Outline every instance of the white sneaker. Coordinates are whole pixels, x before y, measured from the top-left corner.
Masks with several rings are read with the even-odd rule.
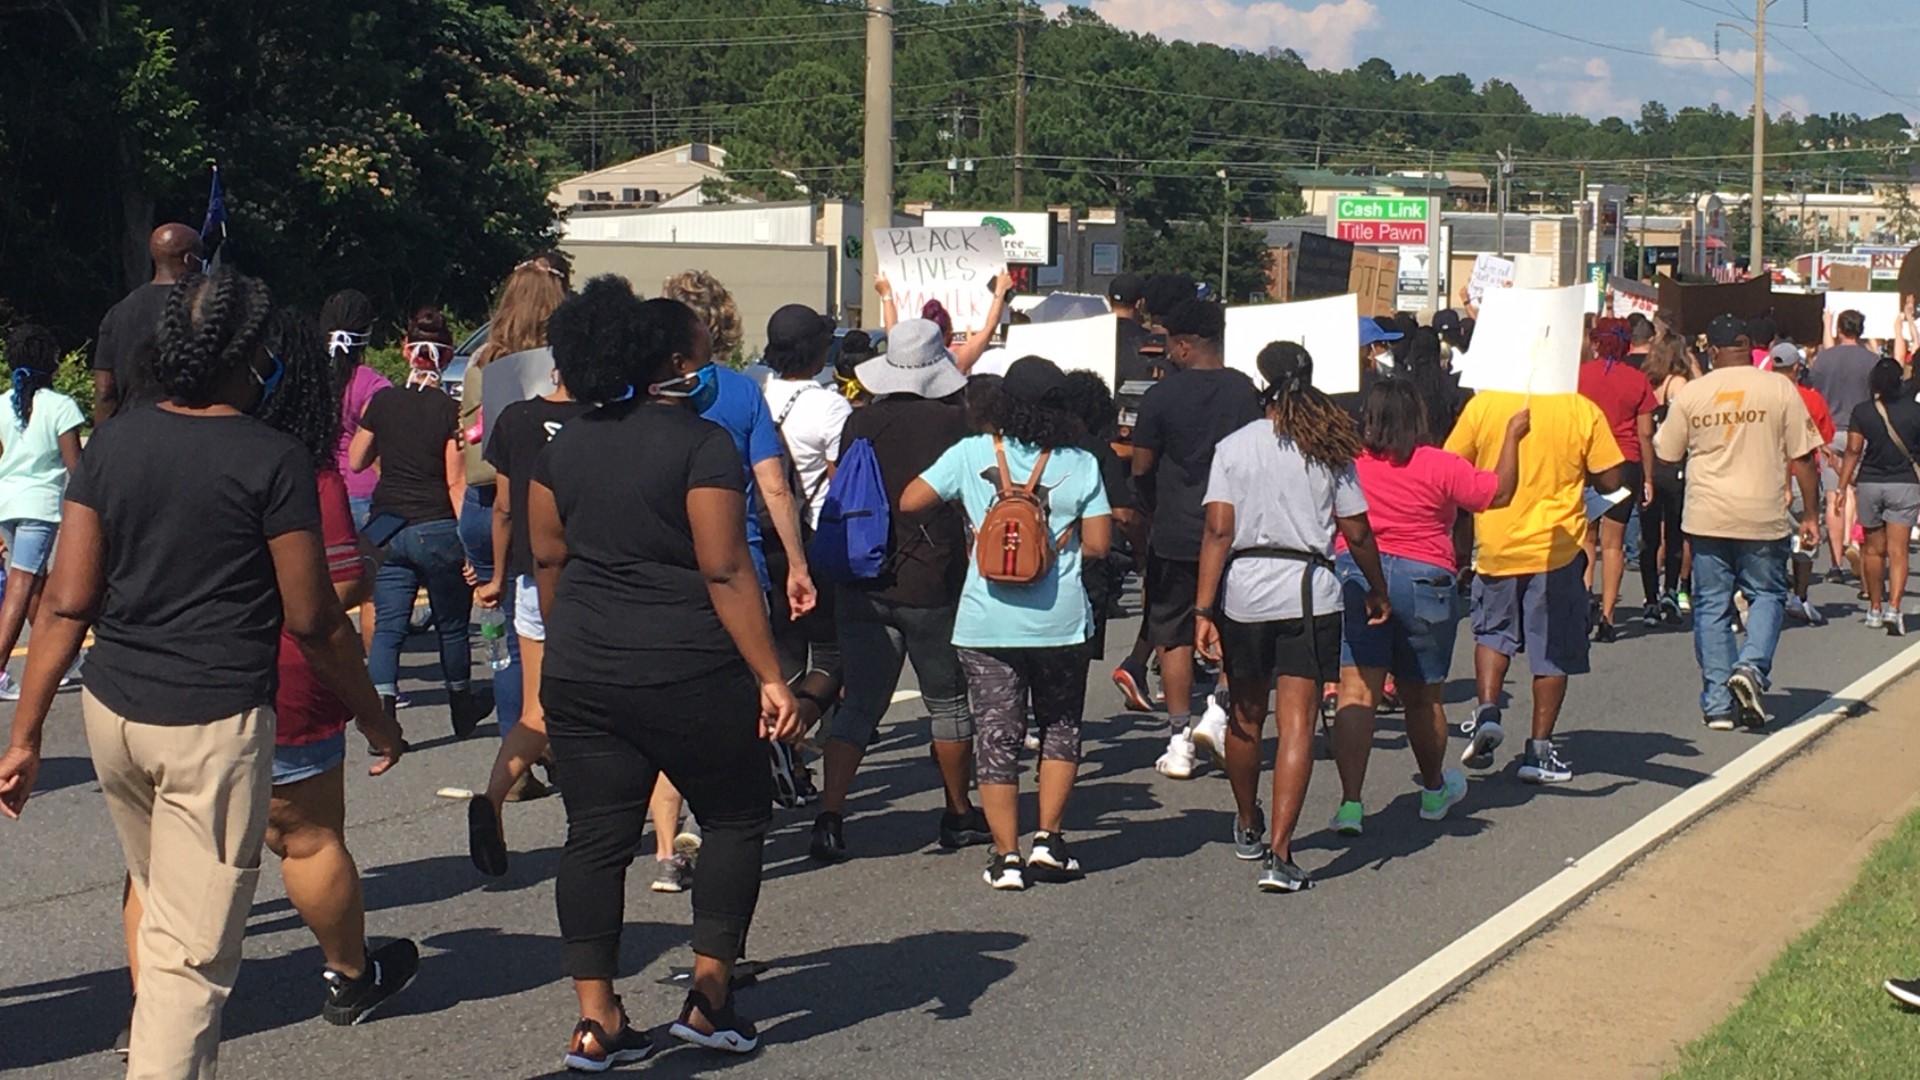
[[[1827,625],[1828,619],[1817,606],[1813,605],[1809,600],[1802,604],[1805,619],[1809,625],[1817,627]]]
[[[1795,595],[1789,594],[1786,600],[1785,609],[1785,614],[1790,618],[1805,622],[1811,622],[1811,617],[1808,613],[1808,604]]]
[[[1190,737],[1193,746],[1209,755],[1217,766],[1224,768],[1225,762],[1226,736],[1228,717],[1226,711],[1213,696],[1209,696],[1206,707],[1199,722],[1190,729]]]
[[[1881,629],[1884,625],[1884,615],[1882,610],[1877,608],[1870,608],[1865,614],[1863,620],[1865,626],[1870,629]]]
[[[1025,749],[1030,752],[1038,752],[1041,748],[1041,739],[1038,733],[1030,730],[1026,735],[1024,741]]]
[[[0,670],[0,701],[18,701],[20,697],[19,685],[11,679],[10,675]]]
[[[1186,732],[1172,735],[1166,750],[1155,763],[1156,770],[1162,775],[1172,779],[1188,779],[1192,776],[1196,762],[1194,743]]]

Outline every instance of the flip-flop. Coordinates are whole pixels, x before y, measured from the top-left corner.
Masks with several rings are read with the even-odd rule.
[[[506,874],[508,867],[508,852],[502,837],[498,819],[489,800],[483,795],[475,795],[468,803],[470,855],[474,865],[484,875],[497,878]]]

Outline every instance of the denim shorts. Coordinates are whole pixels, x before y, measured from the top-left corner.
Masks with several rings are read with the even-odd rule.
[[[3,537],[7,548],[9,569],[43,577],[49,571],[59,528],[59,523],[30,519],[14,519],[0,523],[0,537]]]
[[[1343,595],[1344,636],[1341,651],[1341,667],[1386,668],[1400,684],[1444,685],[1448,676],[1462,610],[1454,573],[1441,567],[1401,557],[1382,554],[1381,561],[1394,614],[1386,624],[1369,626],[1365,603],[1368,587],[1364,576],[1349,553],[1341,553],[1336,564]]]
[[[1526,652],[1533,677],[1581,675],[1589,671],[1590,610],[1588,589],[1584,577],[1587,561],[1583,552],[1566,565],[1547,572],[1503,577],[1475,576],[1472,589],[1472,626],[1475,642],[1509,657]]]
[[[520,575],[515,580],[512,617],[516,634],[523,640],[541,642],[547,640],[540,606],[536,579],[531,575]]]
[[[345,756],[346,739],[344,730],[331,737],[309,744],[294,746],[275,745],[272,772],[272,785],[281,786],[317,777],[341,765]]]

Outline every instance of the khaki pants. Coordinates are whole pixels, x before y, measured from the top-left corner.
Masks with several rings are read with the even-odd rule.
[[[145,906],[137,937],[140,966],[127,1077],[131,1080],[214,1080],[222,1011],[239,969],[245,923],[257,885],[270,796],[275,716],[267,706],[207,723],[174,726],[129,722],[88,693],[83,693],[83,712],[93,763],[123,848],[132,885]]]

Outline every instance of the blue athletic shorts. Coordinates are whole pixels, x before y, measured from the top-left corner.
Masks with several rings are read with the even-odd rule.
[[[1472,626],[1475,642],[1509,657],[1525,651],[1532,675],[1539,677],[1586,674],[1589,670],[1590,599],[1584,579],[1586,560],[1583,552],[1566,565],[1545,573],[1498,577],[1476,576],[1472,588]]]

